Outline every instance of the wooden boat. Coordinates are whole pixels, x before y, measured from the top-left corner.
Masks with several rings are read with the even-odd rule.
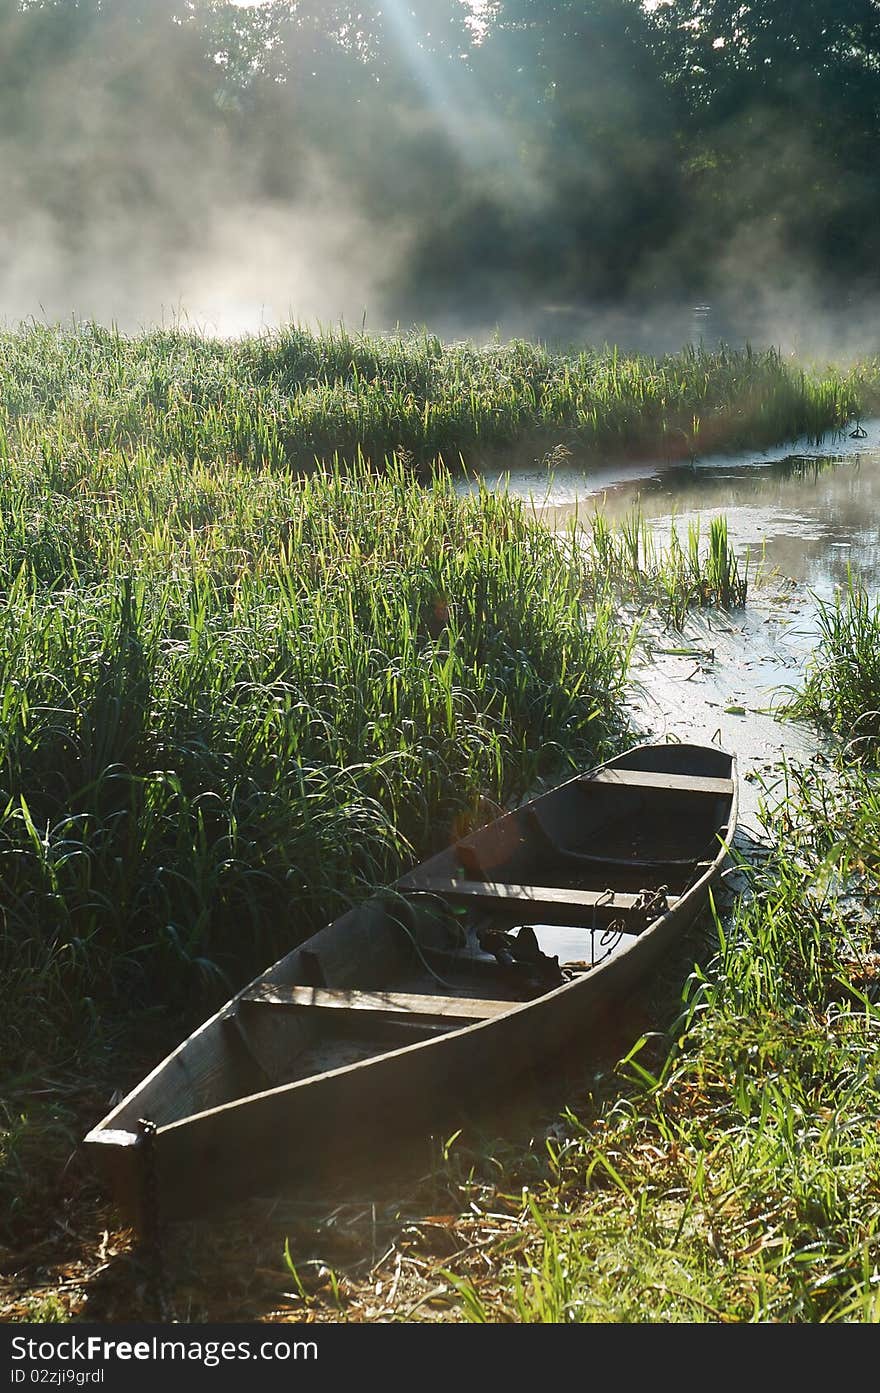
[[[707,903],[709,889],[721,870],[737,820],[736,759],[714,746],[650,743],[572,779],[471,834],[403,876],[391,891],[374,896],[310,937],[231,999],[149,1074],[85,1139],[112,1186],[125,1219],[140,1228],[156,1204],[163,1219],[190,1215],[250,1194],[268,1194],[324,1167],[329,1156],[364,1154],[402,1120],[420,1130],[455,1119],[457,1108],[496,1095],[523,1071],[545,1063],[607,1016],[607,1006],[633,990]]]

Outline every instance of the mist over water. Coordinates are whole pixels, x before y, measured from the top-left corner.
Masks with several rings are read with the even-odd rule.
[[[149,241],[149,225],[140,223],[135,241],[123,221],[90,229],[88,249],[71,252],[59,237],[57,228],[34,217],[17,238],[4,241],[5,274],[0,285],[0,304],[7,324],[33,317],[50,323],[90,319],[131,332],[159,325],[183,325],[213,336],[232,337],[291,322],[316,326],[343,321],[350,327],[379,327],[370,314],[381,264],[372,250],[368,226],[351,213],[344,228],[334,219],[334,208],[317,183],[310,205],[280,207],[257,200],[207,212],[197,240],[185,235],[174,247],[160,253]]]
[[[692,3],[643,7],[634,0],[585,0],[583,7],[515,0],[475,6],[468,0],[366,0],[359,5],[313,0],[271,0],[250,6],[206,0],[0,0],[0,321],[93,319],[128,331],[182,321],[209,334],[236,335],[287,322],[384,330],[423,325],[447,338],[535,337],[556,346],[613,341],[625,349],[665,353],[689,343],[771,344],[806,357],[846,358],[877,350],[877,299],[870,224],[856,218],[873,176],[848,179],[840,150],[822,144],[837,117],[814,129],[772,91],[723,68],[714,75],[723,120],[699,88],[688,36]],[[772,67],[794,45],[802,65],[810,44],[782,29]],[[701,7],[708,35],[722,23],[724,6]],[[869,45],[856,74],[876,75]],[[821,63],[838,40],[828,26]]]
[[[0,10],[1,113],[0,172],[5,193],[0,221],[0,317],[8,325],[30,317],[49,322],[88,318],[128,331],[181,321],[211,334],[234,335],[289,320],[358,322],[380,301],[379,283],[408,234],[385,227],[381,239],[333,174],[319,147],[275,138],[269,119],[252,114],[246,130],[235,127],[240,114],[224,110],[223,94],[205,58],[205,36],[182,33],[164,5],[50,3],[23,15],[7,0]],[[272,168],[293,178],[295,189],[270,191]]]

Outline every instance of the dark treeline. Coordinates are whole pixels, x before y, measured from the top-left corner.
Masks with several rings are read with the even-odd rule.
[[[160,276],[183,258],[209,258],[222,237],[227,258],[270,257],[283,278],[286,248],[310,242],[313,280],[349,273],[374,318],[478,326],[542,305],[550,314],[581,306],[663,305],[704,299],[766,306],[769,299],[857,309],[876,293],[879,271],[880,3],[876,0],[667,0],[649,8],[636,0],[494,0],[480,7],[463,0],[272,0],[248,7],[208,0],[0,0],[0,254],[0,314],[19,304],[9,286],[42,288],[47,266],[62,270],[75,308],[78,287]],[[281,218],[270,254],[254,237]],[[294,209],[306,222],[283,222]]]

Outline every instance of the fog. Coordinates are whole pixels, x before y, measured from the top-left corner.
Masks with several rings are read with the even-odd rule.
[[[568,34],[565,6],[508,0],[479,8],[479,26],[465,0],[398,0],[358,6],[290,0],[245,8],[206,0],[0,1],[0,188],[0,317],[7,326],[29,317],[55,323],[90,317],[126,331],[180,322],[227,337],[290,322],[383,330],[424,325],[447,338],[536,337],[560,344],[613,341],[630,348],[664,351],[697,342],[769,343],[806,356],[845,357],[878,350],[872,231],[858,218],[876,191],[831,167],[827,134],[750,97],[706,135],[687,108],[650,15],[631,0],[592,0],[577,33]]]
[[[354,212],[340,225],[331,191],[316,178],[308,199],[282,207],[257,199],[238,198],[231,206],[205,205],[197,231],[184,227],[170,246],[166,233],[167,202],[151,217],[143,215],[132,225],[121,209],[91,221],[72,247],[59,220],[34,207],[23,211],[13,232],[5,232],[0,243],[0,301],[6,326],[31,317],[50,323],[90,319],[130,332],[157,325],[190,327],[210,335],[233,337],[291,321],[316,326],[342,322],[351,326],[381,327],[376,315],[383,264],[395,252],[387,240],[380,255],[372,245],[369,225]]]

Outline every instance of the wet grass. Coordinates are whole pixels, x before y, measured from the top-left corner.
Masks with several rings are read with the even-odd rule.
[[[8,1003],[25,991],[41,1012],[2,1011],[6,1063],[24,1071],[46,1058],[47,1041],[97,1030],[112,998],[174,1010],[202,985],[215,995],[236,975],[269,961],[282,946],[412,859],[447,840],[483,797],[508,803],[543,775],[606,752],[614,743],[631,642],[605,604],[584,607],[589,560],[564,552],[511,501],[485,493],[462,501],[445,475],[420,489],[392,464],[379,478],[364,468],[316,473],[304,482],[287,475],[157,469],[136,455],[95,473],[72,464],[59,493],[54,461],[36,474],[7,465],[1,552],[0,856],[4,889],[1,978]]]
[[[848,586],[837,593],[832,601],[818,601],[819,642],[809,661],[803,689],[796,693],[785,709],[792,717],[811,720],[847,740],[853,755],[876,762],[880,756],[880,599],[873,597],[850,577]]]
[[[394,451],[425,467],[441,455],[449,465],[475,465],[514,445],[540,454],[556,447],[591,454],[692,456],[697,452],[771,444],[838,431],[862,409],[858,383],[830,369],[815,375],[793,366],[774,351],[690,350],[660,358],[589,349],[560,353],[524,341],[480,347],[466,343],[445,344],[431,334],[369,336],[335,329],[316,334],[294,326],[229,343],[176,329],[156,330],[131,338],[86,322],[63,329],[33,324],[0,334],[0,379],[6,433],[19,452],[49,451],[60,460],[75,450],[103,453],[142,451],[159,460],[311,469],[316,459],[353,458],[360,452],[378,463]]]
[[[582,526],[575,517],[568,534],[571,543],[588,554],[594,595],[610,597],[613,601],[652,609],[671,627],[681,628],[690,609],[712,607],[726,609],[743,607],[748,599],[749,561],[747,556],[742,565],[730,546],[726,518],[712,517],[705,542],[698,521],[689,523],[684,543],[674,522],[667,541],[661,543],[640,510],[636,509],[613,524],[598,510]]]

